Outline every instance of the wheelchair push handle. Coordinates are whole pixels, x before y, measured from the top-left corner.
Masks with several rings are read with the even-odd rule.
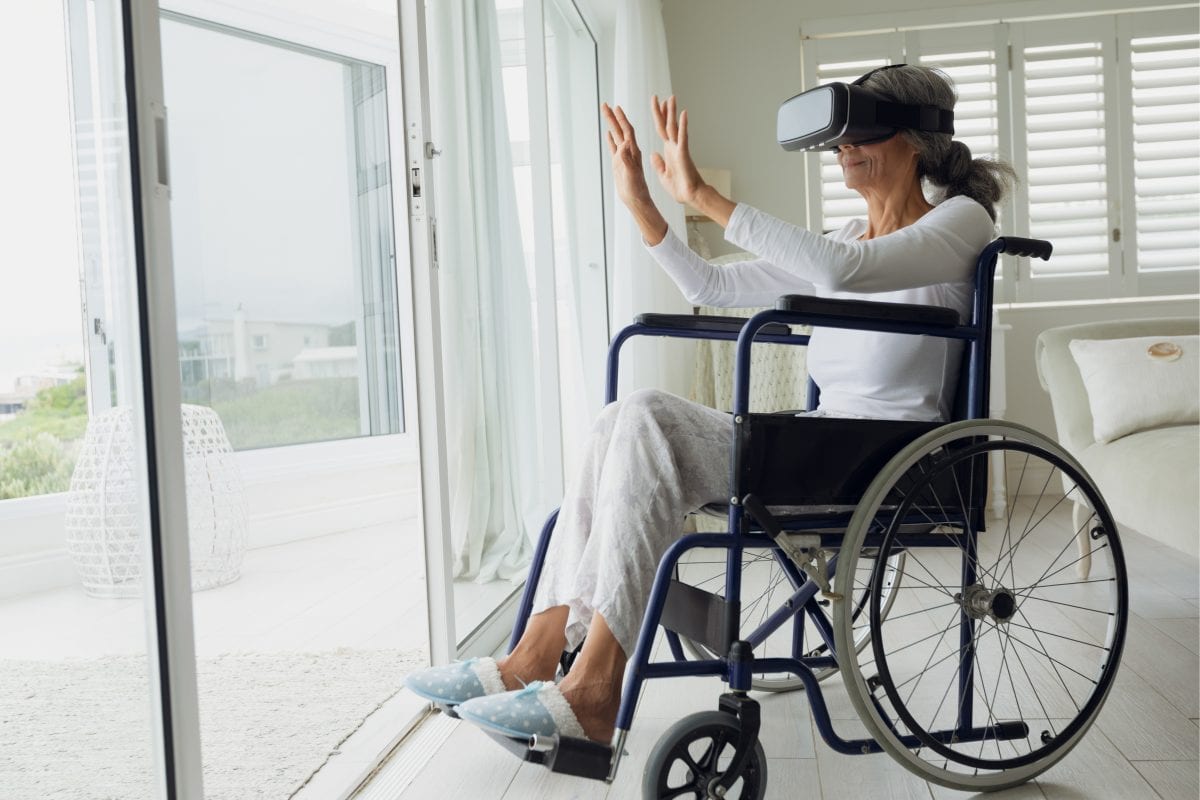
[[[1038,258],[1048,261],[1052,253],[1053,247],[1051,242],[1043,240],[1009,236],[997,238],[996,242],[1000,245],[1000,253],[1022,257]]]

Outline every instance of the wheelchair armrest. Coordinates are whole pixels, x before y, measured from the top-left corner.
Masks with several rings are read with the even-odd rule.
[[[749,318],[700,315],[685,315],[647,313],[636,316],[635,323],[651,327],[722,334],[738,334]],[[760,330],[760,334],[786,336],[793,333],[788,325],[780,323],[769,323]]]
[[[958,312],[946,307],[813,297],[808,295],[784,295],[777,300],[776,310],[796,313],[838,317],[847,320],[862,320],[895,322],[938,327],[956,327],[959,323]]]

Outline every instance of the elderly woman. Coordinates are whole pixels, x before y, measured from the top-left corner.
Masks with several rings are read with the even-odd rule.
[[[512,736],[554,733],[606,741],[612,737],[626,659],[633,651],[658,562],[691,511],[728,499],[732,423],[728,415],[660,391],[644,390],[605,408],[594,427],[583,465],[564,499],[527,629],[514,650],[500,661],[479,658],[410,675],[408,686],[422,696],[457,707],[461,717]],[[734,204],[702,180],[688,151],[688,119],[672,98],[652,105],[662,151],[651,156],[658,178],[675,201],[693,205],[725,228],[727,240],[761,258],[718,269],[700,258],[672,234],[649,194],[635,133],[622,109],[603,107],[617,193],[635,219],[650,252],[691,303],[718,306],[763,306],[788,293],[944,306],[967,316],[975,258],[994,235],[995,206],[1005,193],[1013,171],[1002,163],[972,158],[968,147],[947,134],[898,129],[884,138],[839,147],[836,155],[847,185],[866,198],[869,214],[824,237],[742,204]],[[946,419],[962,344],[944,339],[823,328],[811,336],[808,369],[822,389],[819,415],[914,420]],[[941,72],[913,65],[870,72],[861,86],[892,101],[952,109],[957,96]],[[577,646],[587,638],[568,676],[553,684],[561,653]],[[924,193],[923,180],[937,191],[932,198]]]

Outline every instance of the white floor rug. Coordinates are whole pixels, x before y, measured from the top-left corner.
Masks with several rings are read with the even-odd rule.
[[[232,654],[197,662],[205,800],[285,800],[294,794],[362,722],[401,687],[402,675],[426,662],[423,652],[345,650],[323,653]],[[0,660],[0,799],[140,800],[154,796],[147,667],[145,657],[109,657],[89,660],[37,661]]]

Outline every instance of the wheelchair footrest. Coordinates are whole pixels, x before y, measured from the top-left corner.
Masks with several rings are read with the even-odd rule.
[[[506,748],[525,761],[546,766],[552,771],[597,780],[607,780],[612,762],[613,747],[584,739],[559,736],[543,737],[535,735],[527,739],[519,739],[488,731],[490,735]]]

